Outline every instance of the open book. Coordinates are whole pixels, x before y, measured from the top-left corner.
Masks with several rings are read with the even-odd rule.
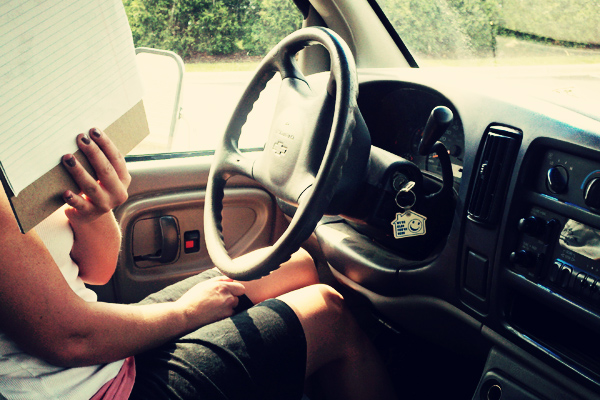
[[[62,155],[77,152],[75,137],[95,126],[104,130],[125,155],[149,133],[142,100],[142,88],[137,68],[130,28],[121,0],[56,0],[49,2],[11,0],[0,3],[0,162],[2,181],[22,231],[26,232],[63,204],[61,194],[68,189],[78,192],[78,188],[60,164]],[[85,161],[80,151],[78,159]]]

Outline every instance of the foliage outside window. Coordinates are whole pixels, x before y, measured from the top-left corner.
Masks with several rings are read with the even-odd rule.
[[[489,65],[522,65],[580,63],[600,63],[600,3],[596,0],[379,0],[380,5],[406,45],[416,58],[419,65],[468,65],[472,66]]]
[[[239,53],[247,55],[263,55],[286,35],[300,28],[302,21],[293,1],[269,0],[123,0],[128,15],[136,47],[151,47],[174,51],[187,61],[201,55],[229,55]]]

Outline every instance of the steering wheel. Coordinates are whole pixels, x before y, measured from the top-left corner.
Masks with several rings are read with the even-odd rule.
[[[208,252],[215,265],[224,275],[237,280],[253,280],[269,274],[289,258],[311,234],[324,214],[335,192],[351,144],[357,106],[358,84],[354,59],[346,43],[334,32],[325,28],[311,27],[299,30],[286,37],[267,54],[259,66],[234,111],[222,139],[217,148],[208,179],[204,217],[205,240]],[[222,230],[222,216],[224,188],[228,179],[236,174],[252,178],[279,199],[297,207],[291,222],[276,243],[262,250],[257,257],[241,262],[231,259],[225,248]],[[238,146],[241,129],[261,92],[276,72],[280,73],[282,81],[271,129],[264,149],[256,159],[243,156]],[[315,43],[321,45],[330,53],[331,69],[327,90],[320,93],[313,91],[296,64],[295,57],[300,50]]]

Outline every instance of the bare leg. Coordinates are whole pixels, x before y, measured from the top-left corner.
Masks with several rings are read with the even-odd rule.
[[[388,375],[376,351],[344,305],[342,296],[329,286],[319,284],[300,289],[278,297],[285,302],[295,311],[303,327],[307,342],[307,376],[317,373],[325,388],[328,399],[364,400],[368,399],[389,400],[396,398]]]
[[[286,262],[282,264],[280,268],[276,270],[269,275],[258,280],[242,282],[246,289],[246,294],[251,301],[255,304],[259,303],[267,299],[276,297],[283,294],[300,288],[318,283],[318,275],[313,261],[309,254],[304,249],[300,249]],[[241,257],[252,257],[253,252],[249,254]]]

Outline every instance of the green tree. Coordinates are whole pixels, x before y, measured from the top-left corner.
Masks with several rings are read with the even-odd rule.
[[[292,0],[253,0],[251,7],[254,11],[253,22],[250,26],[248,38],[245,47],[251,54],[264,55],[282,39],[289,34],[302,27],[302,16]]]
[[[231,54],[241,50],[238,43],[245,35],[245,20],[250,0],[124,0],[125,8],[128,16],[136,46],[146,46],[166,49],[174,51],[183,57],[188,58],[200,53],[213,54]]]
[[[504,28],[525,34],[532,34],[540,37],[563,41],[600,45],[600,0],[580,0],[576,1],[570,0],[503,0],[501,23]]]
[[[495,47],[495,25],[498,18],[499,0],[382,0],[381,3],[390,21],[411,51],[422,57],[431,56],[449,58],[461,58],[493,52]]]
[[[135,45],[159,48],[175,51],[185,58],[191,58],[199,54],[220,55],[227,55],[241,52],[262,55],[287,34],[301,27],[302,17],[291,0],[127,0],[123,0],[132,30]]]

